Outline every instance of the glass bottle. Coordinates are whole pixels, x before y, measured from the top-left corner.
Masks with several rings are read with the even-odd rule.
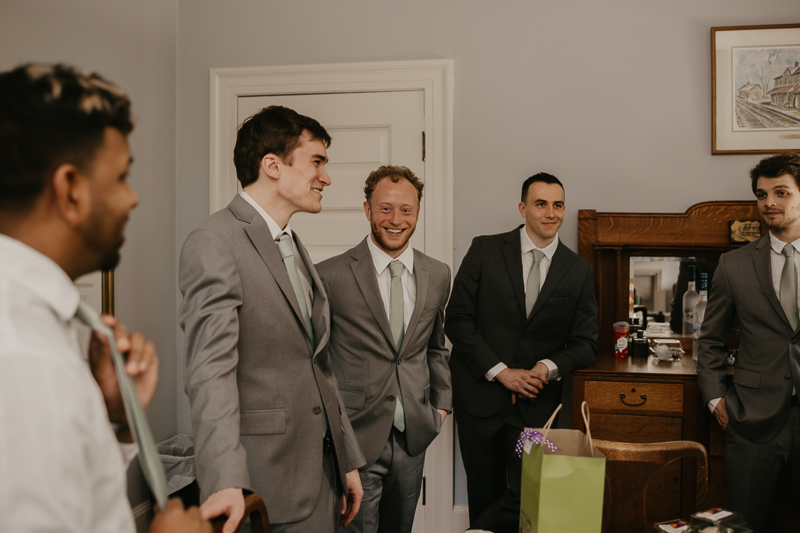
[[[700,273],[700,287],[699,298],[694,308],[693,315],[694,321],[693,344],[693,352],[692,357],[694,361],[697,361],[698,355],[698,343],[702,322],[703,322],[708,300],[707,292],[708,274],[706,273]]]
[[[682,334],[687,337],[693,335],[694,329],[694,316],[693,318],[694,307],[699,299],[699,295],[696,289],[696,265],[689,263],[688,268],[689,279],[687,292],[683,295],[682,307],[683,313],[683,321]]]

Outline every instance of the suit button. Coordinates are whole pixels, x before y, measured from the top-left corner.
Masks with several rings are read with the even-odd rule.
[[[397,362],[398,367],[400,365],[401,363],[401,362],[399,359]]]
[[[786,374],[784,377],[784,379],[789,380],[791,379],[791,375],[790,374]]]
[[[388,401],[395,401],[395,399],[396,399],[394,395],[389,395],[387,398]]]
[[[322,410],[320,406],[316,406],[313,408],[313,412],[316,416],[317,415],[321,414]]]

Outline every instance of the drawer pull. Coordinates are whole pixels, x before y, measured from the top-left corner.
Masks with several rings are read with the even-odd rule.
[[[647,396],[644,392],[640,396],[643,402],[636,404],[629,403],[625,401],[626,397],[626,393],[620,393],[619,397],[620,397],[621,401],[626,405],[636,407],[644,405],[644,404],[647,400]]]

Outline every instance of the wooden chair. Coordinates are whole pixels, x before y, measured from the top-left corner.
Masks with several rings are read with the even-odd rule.
[[[251,493],[245,496],[245,512],[243,517],[236,529],[236,533],[240,531],[249,516],[251,520],[251,529],[252,533],[271,533],[267,510],[264,501],[258,494]],[[214,533],[221,533],[223,527],[228,516],[223,515],[211,520]]]
[[[609,489],[604,504],[604,532],[623,533],[639,533],[650,530],[652,523],[648,523],[645,514],[645,497],[647,485],[651,475],[662,466],[684,457],[694,458],[697,463],[696,510],[684,510],[685,518],[694,511],[706,508],[708,496],[708,467],[706,450],[701,444],[691,441],[680,441],[640,444],[606,441],[594,439],[594,444],[606,457],[606,476]]]

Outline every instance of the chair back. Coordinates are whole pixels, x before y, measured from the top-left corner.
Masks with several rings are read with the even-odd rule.
[[[267,510],[263,500],[257,493],[251,493],[245,496],[245,510],[244,515],[237,527],[235,533],[239,532],[249,516],[251,520],[251,529],[252,533],[271,533]],[[214,533],[221,533],[224,525],[227,519],[227,515],[222,515],[211,520]]]
[[[701,444],[691,441],[678,441],[654,443],[626,443],[594,439],[594,444],[606,457],[606,477],[609,489],[605,501],[604,517],[608,516],[608,522],[604,524],[603,531],[618,533],[639,533],[650,530],[652,524],[648,523],[645,514],[645,498],[647,485],[652,474],[664,465],[685,457],[695,458],[697,465],[697,473],[696,510],[706,508],[708,496],[708,466],[706,450]]]

